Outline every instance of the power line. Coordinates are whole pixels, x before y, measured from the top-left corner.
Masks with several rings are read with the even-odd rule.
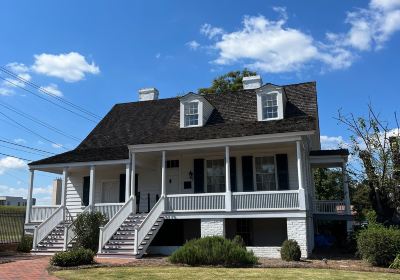
[[[0,102],[0,106],[1,106],[22,116],[28,119],[45,127],[53,131],[66,137],[75,141],[80,141],[80,139],[74,136],[70,135],[51,125],[25,113],[19,110],[12,106],[5,103]]]
[[[4,171],[4,174],[8,175],[14,178],[27,184],[29,183],[25,180],[18,177],[7,171]]]
[[[3,153],[0,152],[0,155],[2,155],[15,158],[30,162],[33,160],[23,158],[21,157],[16,156]]]
[[[72,107],[79,111],[84,113],[90,116],[95,118],[100,119],[101,117],[91,112],[86,109],[67,100],[66,99],[56,95],[53,93],[45,89],[41,86],[25,79],[24,78],[2,66],[0,66],[0,71],[7,74],[20,81],[36,89],[41,92],[58,100],[59,101]]]
[[[39,134],[25,126],[8,116],[2,112],[0,112],[1,116],[2,115],[12,122],[28,131],[33,134],[48,142],[58,146],[60,146],[61,145]],[[65,148],[66,147],[61,146],[62,149],[69,150]]]
[[[5,145],[0,144],[0,148],[1,147],[14,150],[17,151],[18,151],[31,154],[42,156],[45,156],[42,154],[40,154],[36,152],[28,151],[25,150],[12,147],[9,147]]]
[[[45,98],[39,94],[32,91],[18,84],[13,82],[8,79],[1,76],[0,75],[0,79],[3,80],[8,83],[23,90],[32,94],[48,102],[65,110],[78,116],[94,123],[98,123],[92,119],[90,119],[83,115],[77,112],[71,110],[53,101],[46,98]]]
[[[55,155],[55,153],[50,152],[43,150],[27,146],[15,143],[12,142],[7,140],[8,139],[4,140],[1,140],[0,138],[0,142],[2,142],[13,145],[21,147],[28,149],[37,151],[49,154]],[[0,137],[3,139],[6,139],[4,138]]]

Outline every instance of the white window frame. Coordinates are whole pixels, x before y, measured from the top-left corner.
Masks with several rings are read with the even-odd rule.
[[[191,101],[181,102],[180,111],[180,127],[183,128],[198,127],[203,125],[203,103],[199,100],[195,100]],[[198,107],[198,124],[196,125],[186,125],[186,119],[185,106],[189,104],[194,104],[192,103],[196,103]]]
[[[278,120],[283,119],[284,115],[284,105],[283,94],[282,92],[277,90],[272,90],[274,91],[269,91],[263,92],[261,91],[257,93],[257,109],[258,121],[265,121]],[[272,94],[276,94],[277,100],[277,109],[278,113],[277,117],[273,118],[264,118],[263,113],[263,106],[262,102],[263,96],[269,95]]]
[[[225,162],[225,158],[223,157],[219,157],[215,156],[217,157],[213,157],[205,158],[204,161],[204,186],[203,186],[205,194],[206,193],[208,193],[208,189],[207,176],[208,178],[207,169],[207,161],[220,160],[221,160],[224,162],[223,167],[224,178],[226,177]],[[224,180],[225,188],[222,192],[225,192],[226,188],[226,183]]]
[[[275,189],[277,192],[279,189],[278,176],[277,172],[276,155],[277,154],[254,154],[252,155],[253,159],[253,191],[257,192],[258,190],[257,191],[256,173],[256,163],[255,161],[256,157],[273,157],[274,159],[274,163],[275,169],[274,167],[275,177]],[[275,190],[270,190],[270,191],[274,191]]]
[[[191,101],[193,102],[188,102],[184,103],[184,126],[187,127],[195,127],[199,126],[200,122],[200,102],[196,101]],[[186,122],[187,115],[188,116],[194,116],[197,115],[197,124],[191,124],[187,125]],[[189,113],[186,112],[186,106],[196,105],[197,107],[197,114],[193,114]]]

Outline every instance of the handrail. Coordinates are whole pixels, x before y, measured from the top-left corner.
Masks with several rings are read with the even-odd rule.
[[[63,249],[64,251],[67,250],[68,246],[71,242],[76,236],[76,234],[74,230],[77,219],[76,219],[70,224],[65,226],[64,233],[64,242]],[[86,206],[81,213],[77,214],[79,215],[81,214],[89,211],[91,207],[90,206]]]
[[[133,211],[134,207],[134,202],[133,197],[130,197],[129,199],[120,209],[109,221],[104,227],[100,227],[99,246],[99,253],[101,253],[103,247],[113,235],[124,221],[126,220]]]
[[[139,226],[135,230],[135,236],[134,253],[137,254],[138,247],[143,241],[146,236],[160,216],[164,211],[165,207],[165,198],[166,197],[162,196],[161,197],[153,207],[146,217]]]
[[[198,196],[196,197],[205,196],[214,196],[225,195],[225,192],[218,192],[214,193],[200,193],[184,194],[168,194],[167,197],[189,197]]]
[[[64,220],[65,208],[65,206],[60,206],[54,213],[38,226],[34,229],[33,250],[35,250],[38,244],[55,228],[58,224]]]

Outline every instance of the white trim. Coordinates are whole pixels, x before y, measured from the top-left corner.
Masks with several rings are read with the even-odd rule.
[[[268,134],[239,137],[212,139],[203,140],[187,141],[176,142],[160,143],[148,144],[128,145],[129,149],[136,152],[143,152],[175,150],[182,150],[204,148],[210,148],[230,146],[242,146],[256,144],[268,144],[272,143],[293,142],[301,140],[301,136],[306,135],[312,135],[316,131],[312,130],[309,131]]]
[[[240,211],[238,212],[234,211],[230,212],[222,211],[216,211],[207,213],[205,212],[199,212],[197,215],[195,211],[191,213],[185,212],[169,212],[164,214],[165,219],[197,219],[201,218],[204,219],[209,218],[213,219],[222,218],[289,218],[287,217],[294,218],[306,218],[306,211],[298,210],[290,210],[286,209],[282,211],[253,211],[255,212],[249,211]]]
[[[98,161],[82,162],[60,163],[53,164],[33,165],[29,166],[30,169],[37,169],[57,167],[61,168],[68,167],[76,167],[103,165],[123,164],[129,163],[129,159],[122,159],[120,160]]]
[[[183,197],[204,196],[221,196],[225,195],[225,192],[220,192],[216,193],[199,193],[183,194],[177,194],[169,195],[169,194],[165,197]]]
[[[285,95],[282,88],[277,86],[268,85],[265,87],[263,87],[258,90],[257,91],[257,115],[258,121],[266,121],[279,120],[284,118],[285,105],[286,103]],[[264,118],[263,113],[262,97],[270,94],[276,94],[277,99],[278,115],[276,118]]]
[[[109,182],[116,182],[118,186],[119,180],[117,179],[102,179],[104,180],[100,180],[100,186],[101,184],[100,191],[100,198],[101,202],[97,203],[94,204],[98,204],[103,203],[105,204],[116,203],[118,202],[102,202],[104,201],[104,197],[103,188],[104,183]],[[120,193],[119,192],[119,189],[117,188],[116,192]],[[123,202],[122,204],[124,204]]]
[[[280,191],[262,191],[246,192],[234,192],[233,195],[237,195],[250,194],[273,194],[290,193],[298,193],[298,190],[282,190]]]

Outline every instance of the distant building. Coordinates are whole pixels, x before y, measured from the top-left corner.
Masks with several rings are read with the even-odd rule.
[[[22,197],[6,196],[0,196],[0,206],[26,206],[27,202],[27,200]],[[37,204],[36,203],[36,199],[34,198],[32,198],[33,205]]]

